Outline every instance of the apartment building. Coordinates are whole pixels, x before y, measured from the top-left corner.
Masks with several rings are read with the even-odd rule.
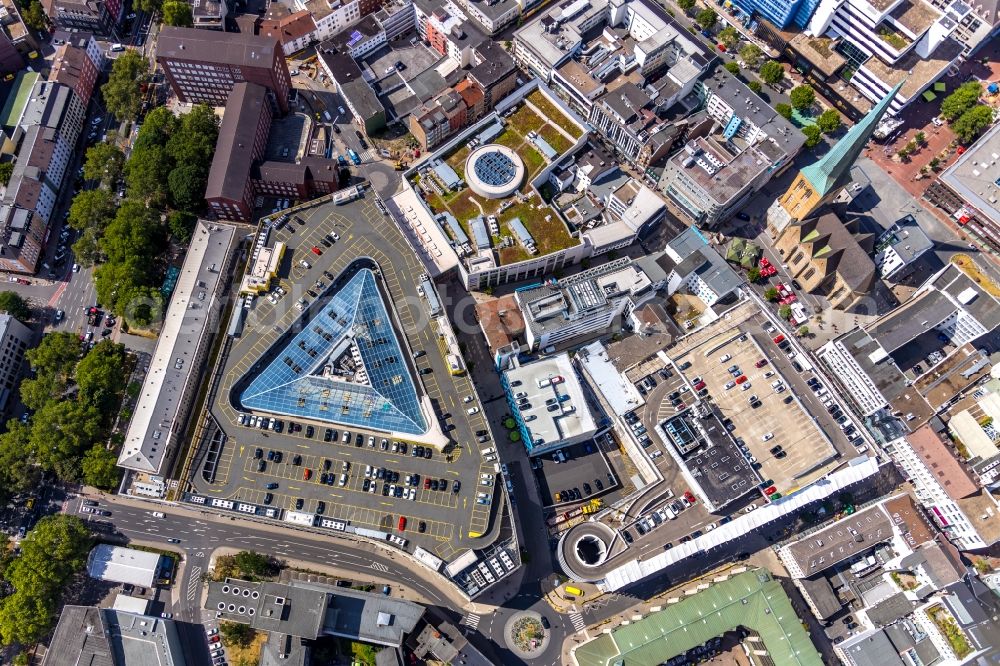
[[[743,283],[743,279],[731,268],[721,256],[710,247],[706,238],[694,227],[690,227],[667,243],[659,262],[667,275],[666,282],[667,293],[671,295],[681,290],[696,296],[709,308],[733,295]]]
[[[296,9],[308,11],[315,25],[315,39],[322,41],[332,38],[335,34],[364,17],[378,10],[382,4],[381,0],[354,0],[350,1],[336,0],[295,0],[294,5]]]
[[[124,5],[122,0],[43,0],[42,6],[55,27],[68,31],[75,30],[86,31],[103,38],[116,40],[120,39],[119,26],[124,14]]]
[[[235,85],[241,82],[255,83],[268,90],[270,102],[282,115],[288,111],[288,97],[291,87],[290,75],[281,45],[277,38],[241,33],[221,32],[164,26],[157,40],[156,59],[172,89],[182,102],[204,103],[214,106],[224,106]]]
[[[338,189],[338,163],[334,160],[308,156],[295,163],[271,161],[262,162],[254,166],[252,177],[255,194],[264,194],[274,196],[281,196],[300,200],[334,192]]]
[[[259,84],[242,82],[235,85],[227,101],[206,188],[205,198],[216,219],[250,222],[253,207],[254,191],[251,176],[255,162],[261,159],[264,153],[273,116],[267,89]]]
[[[90,35],[76,37],[57,47],[53,58],[48,81],[63,83],[74,91],[82,104],[86,108],[92,96],[97,79],[103,68],[104,55],[96,40]]]
[[[24,56],[30,52],[38,49],[38,41],[24,22],[17,4],[12,0],[1,0],[0,5],[0,73],[14,73],[24,68]]]
[[[27,349],[32,342],[33,334],[31,330],[17,319],[3,312],[0,316],[0,413],[6,410],[10,397],[17,389],[24,361],[24,356]]]
[[[305,48],[315,38],[316,30],[316,25],[310,13],[305,10],[293,11],[287,7],[278,3],[271,3],[261,20],[257,35],[278,40],[286,57]]]
[[[741,82],[719,66],[700,86],[700,93],[704,98],[707,117],[689,131],[686,146],[668,160],[658,187],[686,216],[700,225],[714,226],[727,220],[745,205],[756,192],[790,164],[804,144],[804,135]]]
[[[16,120],[11,137],[17,144],[13,173],[0,202],[0,270],[31,274],[37,272],[53,210],[78,138],[84,126],[85,108],[72,88],[62,83],[36,80],[22,108],[11,108],[9,117]]]
[[[941,9],[921,0],[821,0],[806,31],[809,35],[830,37],[836,40],[834,47],[836,57],[845,59],[843,67],[851,72],[849,84],[872,104],[877,104],[891,89],[897,89],[889,109],[890,115],[894,115],[917,98],[957,63],[965,48],[963,44],[951,36],[974,9],[960,0],[954,0]]]

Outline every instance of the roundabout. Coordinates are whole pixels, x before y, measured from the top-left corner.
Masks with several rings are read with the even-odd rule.
[[[550,633],[543,627],[541,614],[529,610],[516,613],[509,618],[504,627],[504,636],[508,648],[516,654],[523,658],[528,659],[536,657],[545,652],[550,639]]]

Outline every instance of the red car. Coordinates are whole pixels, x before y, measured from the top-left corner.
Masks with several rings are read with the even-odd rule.
[[[423,485],[424,489],[430,489],[431,484],[431,480],[430,478],[426,478],[424,479],[424,483]]]
[[[737,377],[735,381],[737,384],[741,384],[747,381],[748,378],[744,375],[739,375],[741,376]]]
[[[780,334],[773,338],[774,345],[775,344],[780,344],[785,341],[785,336],[782,334]]]
[[[684,492],[684,496],[687,501],[692,504],[696,503],[696,498],[689,490]]]
[[[322,255],[322,251],[316,246],[313,246],[311,249],[312,252],[318,256]]]
[[[761,368],[762,367],[768,363],[767,359],[760,359],[755,363],[755,367],[757,368]]]
[[[402,516],[399,518],[398,525],[398,531],[403,532],[401,531],[405,531],[407,521],[406,517]]]
[[[305,470],[304,468],[303,476],[304,480],[308,480],[312,477],[312,473],[311,469],[307,468]]]
[[[770,486],[764,490],[765,495],[769,496],[777,492],[775,486]]]
[[[705,388],[706,386],[705,382],[701,381],[694,385],[694,390],[699,391]]]

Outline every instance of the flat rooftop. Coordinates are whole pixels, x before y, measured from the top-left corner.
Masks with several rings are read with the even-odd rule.
[[[521,412],[525,420],[525,426],[530,434],[530,445],[539,446],[577,437],[596,430],[596,424],[586,403],[581,385],[567,353],[557,354],[508,370],[504,374],[512,396],[523,393],[532,407]]]
[[[645,402],[636,388],[615,365],[609,357],[608,351],[602,342],[596,341],[578,350],[578,358],[581,365],[590,380],[609,404],[616,415],[621,416],[628,412],[633,411]]]
[[[991,221],[996,225],[1000,225],[1000,187],[996,174],[996,167],[989,165],[1000,156],[1000,124],[995,124],[992,128],[970,147],[951,165],[939,176],[939,180],[947,185],[969,205],[975,208],[978,214]]]
[[[60,648],[49,648],[42,661],[43,666],[184,666],[185,662],[177,629],[173,621],[134,613],[90,606],[64,606],[50,645]]]
[[[917,36],[921,35],[937,20],[942,16],[941,12],[920,0],[905,0],[893,9],[889,16],[899,24]]]
[[[880,504],[876,505],[835,522],[827,528],[814,532],[787,546],[783,549],[786,555],[794,559],[805,577],[818,573],[841,562],[847,561],[864,553],[879,544],[890,541],[893,537],[893,521]]]
[[[912,49],[893,65],[889,65],[873,55],[861,66],[891,89],[901,82],[904,83],[898,94],[906,100],[911,100],[930,84],[938,79],[958,56],[962,53],[963,44],[950,37],[927,58],[923,58]]]
[[[211,326],[217,324],[219,304],[216,293],[235,241],[236,227],[215,222],[198,221],[167,310],[147,374],[132,417],[118,461],[120,467],[155,474],[159,472],[174,436],[185,424],[178,421],[177,415],[182,397],[194,372],[200,376],[201,370],[194,361],[204,336]]]
[[[698,426],[692,425],[685,413],[670,419],[665,428],[680,421],[684,422],[692,433],[696,433],[703,444],[690,455],[684,458],[684,463],[712,505],[720,509],[737,500],[756,488],[762,480],[758,473],[750,467],[715,413],[706,419],[698,419]]]

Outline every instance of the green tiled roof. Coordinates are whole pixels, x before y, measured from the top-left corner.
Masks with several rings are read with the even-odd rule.
[[[39,77],[39,73],[22,71],[19,72],[6,101],[0,113],[0,126],[11,127],[16,123],[28,101],[32,88]]]
[[[780,584],[766,570],[754,570],[739,574],[649,615],[641,620],[618,628],[580,646],[574,653],[579,666],[655,666],[727,632],[742,627],[758,633],[771,660],[778,666],[822,666],[822,661]]]

